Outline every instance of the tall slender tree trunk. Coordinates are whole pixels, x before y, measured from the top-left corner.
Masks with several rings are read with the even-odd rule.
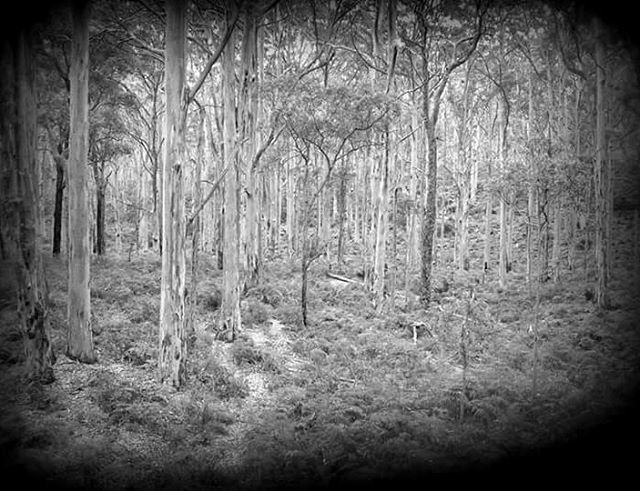
[[[9,132],[15,131],[15,135],[4,133],[2,145],[7,152],[3,159],[5,165],[11,165],[11,208],[15,229],[12,234],[19,252],[16,265],[18,284],[17,306],[19,322],[23,336],[26,359],[25,374],[27,380],[46,384],[54,381],[53,366],[55,362],[55,356],[50,342],[46,285],[39,246],[38,227],[38,203],[39,199],[36,156],[36,117],[34,56],[32,34],[24,29],[18,33],[13,57],[8,47],[2,47],[4,52],[0,56],[10,58],[0,65],[7,77],[14,76],[15,89],[1,94],[9,98],[3,105],[9,111],[3,115],[14,128],[6,127]],[[17,151],[11,156],[13,148]]]
[[[191,227],[192,236],[191,265],[191,280],[188,297],[188,310],[186,331],[188,339],[188,344],[191,345],[195,342],[195,308],[197,300],[197,293],[199,282],[200,255],[202,223],[200,212],[192,218]],[[202,163],[204,159],[205,135],[205,119],[206,117],[204,108],[200,107],[199,112],[199,125],[196,157],[194,165],[194,169],[192,195],[192,210],[198,210],[202,201],[201,183],[202,179]]]
[[[485,208],[484,240],[483,257],[483,281],[486,280],[486,276],[490,268],[491,260],[491,246],[492,224],[493,202],[493,197],[491,191],[488,191],[487,194]]]
[[[533,221],[535,210],[535,181],[534,177],[536,173],[533,168],[534,162],[532,152],[530,152],[527,168],[528,185],[527,190],[527,233],[526,237],[527,259],[526,265],[527,271],[527,280],[529,297],[533,296],[533,286],[532,282],[533,270],[533,238],[534,226]],[[528,105],[527,134],[527,143],[531,144],[533,137],[533,70],[530,69],[528,75]]]
[[[65,164],[64,158],[61,154],[54,156],[54,160],[56,169],[55,198],[54,205],[52,251],[53,255],[59,255],[61,251],[61,239],[63,212],[63,201],[65,184],[65,174],[64,170]]]
[[[501,288],[505,288],[507,281],[507,264],[508,260],[507,253],[507,202],[506,190],[499,193],[499,265],[498,263],[499,283]],[[503,179],[506,163],[507,131],[507,114],[506,103],[501,96],[498,100],[498,161],[500,178]]]
[[[292,159],[293,155],[291,145],[289,145],[289,149],[287,161],[286,176],[286,184],[287,188],[286,199],[286,215],[287,237],[287,246],[289,258],[292,260],[295,248],[295,239],[296,235],[295,228],[296,221],[295,216],[295,185]]]
[[[223,96],[224,118],[223,126],[225,167],[229,168],[225,178],[224,201],[225,210],[224,215],[223,274],[223,289],[222,304],[220,310],[220,329],[222,337],[231,343],[238,335],[241,329],[240,300],[240,278],[239,274],[240,258],[239,190],[239,172],[237,159],[236,134],[236,117],[234,54],[235,50],[235,33],[232,33],[224,49],[223,62]],[[230,29],[228,12],[227,25]]]
[[[538,241],[539,248],[538,251],[538,257],[541,264],[538,269],[541,275],[540,281],[546,282],[549,278],[549,245],[550,241],[549,226],[549,189],[546,187],[537,190],[537,198],[538,210],[537,208],[538,231],[541,235],[541,240]]]
[[[435,129],[435,123],[429,120],[428,101],[429,96],[426,83],[425,82],[423,109],[425,116],[425,127],[428,147],[427,154],[427,178],[425,203],[423,207],[422,221],[421,254],[421,301],[426,307],[430,303],[431,297],[432,263],[433,253],[433,237],[435,228],[436,206],[437,159],[437,153]]]
[[[418,170],[420,163],[424,161],[424,147],[423,128],[419,121],[418,114],[418,109],[414,108],[412,112],[412,128],[413,136],[411,142],[410,159],[411,157],[411,170],[409,188],[410,204],[408,222],[408,231],[405,272],[405,289],[408,293],[409,287],[409,270],[415,265],[415,251],[418,249],[416,241],[417,237],[417,217],[419,208],[418,205]]]
[[[609,308],[610,302],[608,287],[609,251],[609,238],[608,233],[610,217],[608,176],[607,172],[606,153],[607,147],[605,131],[605,87],[606,79],[604,47],[602,38],[603,32],[599,19],[594,19],[594,34],[596,45],[596,150],[594,174],[595,190],[595,238],[596,272],[595,299],[598,307],[605,309]]]
[[[138,250],[146,251],[150,248],[149,235],[150,231],[149,210],[149,186],[147,172],[142,164],[138,177],[139,178],[140,192],[139,207],[140,205],[139,216]]]
[[[163,215],[164,217],[163,206],[164,201],[162,193],[164,188],[164,163],[165,159],[161,150],[157,157],[157,161],[155,170],[154,189],[154,223],[153,246],[154,250],[161,253],[163,244]],[[163,145],[167,145],[165,141]]]
[[[69,327],[66,353],[69,357],[87,363],[98,361],[93,346],[91,326],[90,282],[89,207],[87,192],[88,172],[88,135],[89,131],[88,108],[89,50],[89,29],[90,7],[88,2],[74,1],[72,5],[72,23],[73,33],[71,51],[70,94],[70,110],[71,116],[70,129],[69,182],[69,238],[68,319]]]
[[[114,212],[115,224],[115,240],[114,249],[118,257],[122,252],[122,240],[123,236],[122,223],[122,205],[124,194],[122,191],[122,185],[119,178],[119,169],[115,170],[113,178],[113,185],[111,193],[111,199]],[[140,231],[140,212],[136,211],[136,230]],[[141,203],[140,195],[141,191],[140,187],[143,187],[143,181],[139,182],[137,202]],[[135,237],[134,242],[130,245],[133,247],[138,244],[138,237]]]
[[[94,172],[96,187],[96,236],[94,246],[94,253],[100,256],[104,254],[105,250],[105,217],[106,185],[106,180],[104,174],[104,163],[96,163],[94,166]]]
[[[240,83],[238,94],[238,127],[240,132],[238,140],[239,150],[242,156],[243,172],[246,184],[246,192],[242,195],[246,203],[246,213],[241,225],[244,225],[241,239],[243,252],[244,276],[242,280],[245,288],[257,284],[260,276],[260,261],[258,255],[259,201],[259,181],[257,165],[253,165],[257,150],[258,122],[257,78],[258,49],[257,45],[258,35],[258,23],[251,3],[245,4],[244,25],[241,50],[242,54],[242,61]]]
[[[561,255],[562,231],[561,220],[562,222],[563,202],[562,197],[558,197],[555,204],[554,211],[553,233],[552,262],[553,272],[552,277],[554,282],[558,282],[560,278]]]
[[[278,250],[280,243],[280,232],[282,213],[282,195],[281,188],[282,190],[281,175],[281,167],[279,164],[273,176],[273,190],[275,194],[274,217],[272,228],[272,249],[274,252]]]
[[[186,5],[182,0],[166,0],[166,27],[165,72],[166,108],[165,125],[165,152],[163,165],[162,220],[162,263],[159,343],[159,368],[160,380],[180,389],[186,380],[186,367],[187,351],[185,329],[185,275],[186,271],[184,186],[185,144],[186,95],[185,90]]]
[[[375,308],[378,313],[382,312],[384,305],[385,283],[386,240],[387,228],[387,212],[389,169],[389,161],[390,157],[389,152],[389,129],[387,126],[385,137],[384,135],[385,148],[379,164],[380,168],[379,187],[377,191],[376,222],[376,232],[373,283],[373,287],[375,298]]]
[[[337,263],[340,264],[343,262],[344,251],[346,222],[348,218],[347,211],[347,206],[346,202],[347,198],[347,164],[343,164],[343,168],[340,177],[340,182],[338,194],[338,222],[339,226],[337,252]],[[329,234],[327,232],[327,240]]]

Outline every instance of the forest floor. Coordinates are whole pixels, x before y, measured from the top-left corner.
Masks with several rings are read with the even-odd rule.
[[[160,286],[160,259],[151,253],[127,259],[111,256],[95,259],[92,265],[92,320],[98,364],[79,364],[65,357],[66,262],[52,257],[45,261],[51,299],[52,340],[57,356],[56,381],[45,387],[25,386],[21,379],[21,343],[9,286],[0,284],[0,387],[1,393],[0,458],[6,471],[21,475],[21,489],[30,482],[68,488],[107,489],[234,489],[350,487],[378,481],[428,484],[463,477],[482,483],[556,483],[560,476],[575,484],[603,477],[611,485],[636,471],[640,428],[633,414],[640,364],[637,280],[622,260],[611,284],[616,308],[601,313],[585,296],[584,271],[563,272],[560,283],[542,283],[538,318],[539,342],[534,355],[534,302],[521,272],[510,273],[508,290],[500,290],[495,280],[477,284],[469,273],[448,271],[449,289],[437,294],[428,312],[419,307],[415,295],[396,299],[395,308],[377,316],[363,285],[330,279],[321,260],[312,265],[309,288],[309,327],[302,327],[299,305],[300,275],[298,263],[271,261],[265,266],[263,286],[250,289],[242,299],[243,334],[234,344],[214,339],[221,272],[203,260],[196,315],[196,339],[189,353],[187,387],[179,392],[158,382],[156,367]],[[339,273],[356,279],[356,259],[349,258]],[[462,361],[461,334],[466,325],[467,368]]]

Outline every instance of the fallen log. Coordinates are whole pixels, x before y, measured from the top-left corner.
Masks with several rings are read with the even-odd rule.
[[[329,278],[348,283],[356,284],[358,285],[362,285],[364,284],[360,281],[356,280],[343,276],[332,273],[327,271],[326,274]]]

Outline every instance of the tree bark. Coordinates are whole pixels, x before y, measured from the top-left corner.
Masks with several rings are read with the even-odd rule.
[[[343,162],[343,167],[340,176],[338,195],[338,222],[339,228],[338,233],[337,256],[336,260],[338,264],[342,264],[344,255],[345,232],[347,217],[347,178],[348,164]],[[329,237],[329,227],[327,226],[327,231],[325,239],[328,241]]]
[[[100,256],[104,254],[105,250],[105,211],[106,189],[106,180],[104,174],[104,163],[98,162],[93,164],[94,175],[96,187],[96,221],[94,249],[94,253]]]
[[[242,222],[244,226],[241,239],[243,252],[244,276],[242,280],[244,284],[244,289],[259,283],[260,273],[260,259],[258,253],[259,206],[257,165],[253,165],[257,149],[258,125],[257,74],[258,52],[258,23],[251,3],[245,4],[244,25],[241,50],[242,54],[242,61],[240,83],[238,98],[238,126],[240,133],[237,144],[242,156],[243,173],[246,177],[246,193],[242,194],[246,204],[246,213]]]
[[[553,276],[552,277],[554,282],[558,282],[560,278],[561,252],[561,245],[562,239],[561,235],[562,229],[561,225],[563,206],[563,202],[562,197],[558,197],[555,204],[554,211],[553,236],[552,257]]]
[[[69,327],[66,353],[69,357],[87,363],[92,363],[98,361],[93,346],[91,326],[89,225],[87,188],[88,174],[87,168],[89,123],[88,118],[89,39],[89,29],[90,7],[88,2],[74,1],[72,5],[72,22],[73,30],[70,79],[70,110],[71,116],[70,129],[69,182],[69,243],[68,318]]]
[[[63,201],[65,185],[64,158],[61,154],[54,157],[56,172],[55,197],[54,205],[52,251],[53,255],[59,255],[61,251],[61,237],[63,213]]]
[[[435,226],[436,208],[437,157],[435,126],[427,117],[425,122],[428,146],[426,196],[422,217],[421,244],[422,248],[421,253],[421,300],[425,307],[429,305],[431,298],[432,265],[433,249],[433,238]],[[424,113],[428,116],[428,99],[429,95],[426,88],[424,90]]]
[[[483,265],[483,279],[488,272],[490,268],[491,246],[491,219],[493,207],[491,192],[487,192],[487,199],[485,209],[485,227],[484,236],[485,234],[484,242]]]
[[[162,222],[162,258],[159,357],[159,366],[160,380],[179,388],[186,382],[186,360],[187,356],[185,326],[185,271],[186,267],[185,238],[184,173],[185,158],[184,149],[186,106],[185,75],[186,23],[186,4],[180,0],[167,0],[166,5],[167,14],[165,60],[166,111],[165,122],[165,152],[163,165]]]
[[[295,231],[295,225],[296,221],[295,216],[295,189],[294,176],[292,168],[292,162],[293,154],[291,146],[289,144],[289,154],[287,159],[286,178],[287,193],[286,194],[286,218],[288,255],[290,259],[293,257],[295,246],[294,248],[296,234]]]
[[[118,169],[115,170],[113,178],[113,186],[110,194],[114,212],[115,224],[115,242],[114,247],[115,253],[119,256],[122,252],[122,240],[123,236],[122,223],[122,204],[124,200],[124,194],[122,190],[123,184],[120,182]],[[135,228],[137,232],[140,228],[140,212],[136,211]],[[140,195],[142,190],[138,187],[137,202],[139,205],[141,202]],[[130,249],[138,244],[138,238],[136,237],[131,245]],[[142,186],[143,181],[139,180],[137,185]]]
[[[38,206],[39,196],[36,175],[36,119],[34,53],[31,33],[22,29],[17,36],[16,48],[13,57],[14,66],[2,63],[2,68],[15,75],[15,94],[5,94],[15,96],[15,105],[8,101],[9,113],[4,115],[13,125],[16,134],[8,140],[4,138],[3,145],[12,148],[15,141],[15,158],[8,158],[12,165],[12,210],[16,229],[13,233],[19,254],[16,266],[18,283],[17,308],[19,321],[23,336],[26,359],[25,368],[25,376],[27,380],[46,384],[54,381],[53,366],[55,359],[49,336],[49,328],[46,286],[39,246],[38,227]],[[4,53],[10,56],[7,49]]]
[[[610,308],[610,301],[608,288],[609,248],[609,239],[608,232],[610,217],[608,175],[607,176],[606,153],[607,148],[605,130],[605,87],[606,79],[604,47],[602,38],[603,32],[599,19],[594,19],[594,36],[596,44],[596,149],[594,175],[595,189],[595,238],[596,272],[595,299],[597,306],[603,309]]]
[[[223,68],[223,96],[224,118],[223,126],[225,167],[229,169],[225,177],[224,202],[225,209],[224,214],[223,273],[223,293],[220,314],[219,329],[222,337],[227,341],[232,342],[238,335],[241,329],[239,264],[240,260],[239,183],[236,141],[236,119],[234,55],[235,51],[235,33],[232,33],[224,49]],[[229,26],[230,18],[228,13],[227,21]]]
[[[529,161],[527,167],[528,186],[527,189],[527,224],[526,243],[527,257],[526,261],[528,292],[531,298],[533,295],[533,286],[532,282],[533,270],[533,238],[534,226],[533,221],[535,210],[535,182],[534,178],[536,173],[533,168],[535,163],[531,150],[529,153]],[[533,139],[533,69],[530,69],[528,75],[528,112],[527,127],[527,142],[530,146]]]
[[[193,220],[191,226],[192,237],[191,264],[191,280],[188,297],[188,310],[186,331],[190,347],[195,341],[195,310],[197,299],[197,291],[199,283],[199,253],[201,245],[201,238],[202,222],[200,213],[193,215],[192,211]],[[206,117],[204,108],[199,107],[199,124],[196,157],[194,164],[193,189],[192,192],[192,210],[196,210],[200,207],[202,200],[201,186],[202,170],[202,162],[204,159],[205,135],[205,119]]]
[[[387,126],[385,135],[383,136],[385,145],[384,151],[379,163],[380,171],[376,202],[376,229],[373,283],[374,299],[375,308],[377,313],[381,313],[384,307],[385,283],[386,245],[387,225],[387,213],[388,192],[389,170],[389,129]]]
[[[501,288],[506,288],[507,280],[507,265],[508,261],[507,250],[507,202],[506,190],[502,190],[499,195],[499,283]],[[498,103],[498,159],[501,179],[503,178],[505,170],[506,160],[507,134],[507,114],[506,103],[501,96]]]

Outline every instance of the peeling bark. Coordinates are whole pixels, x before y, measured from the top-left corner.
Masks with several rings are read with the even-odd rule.
[[[97,362],[97,358],[94,351],[91,328],[90,282],[89,206],[87,192],[88,170],[87,171],[89,122],[88,117],[89,40],[89,26],[90,6],[86,3],[77,1],[72,4],[72,22],[73,26],[72,55],[70,81],[70,109],[71,115],[69,169],[69,272],[68,315],[69,331],[67,345],[67,355],[71,358],[87,363]]]

